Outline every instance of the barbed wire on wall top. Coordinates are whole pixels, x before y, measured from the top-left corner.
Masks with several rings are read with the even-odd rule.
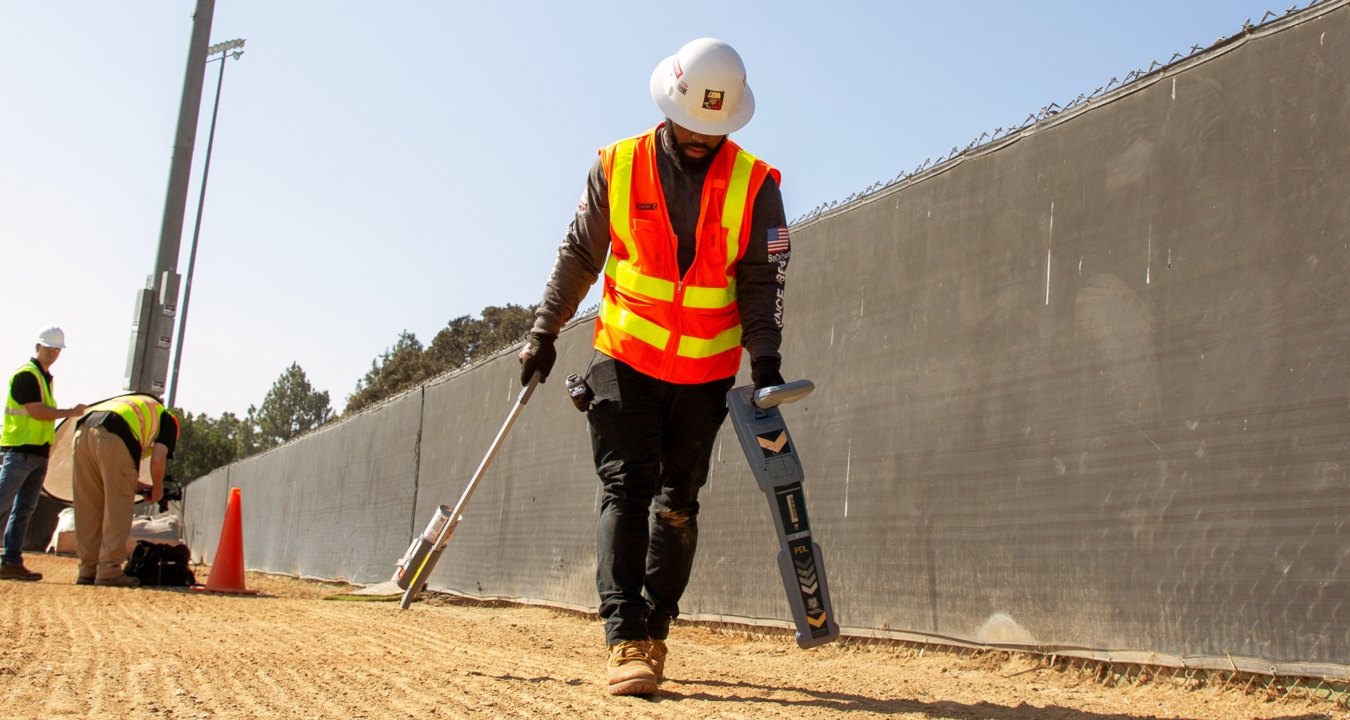
[[[1106,83],[1076,97],[1062,105],[1052,102],[1029,114],[1021,122],[983,132],[964,146],[954,146],[942,155],[927,158],[912,170],[903,171],[890,180],[876,182],[839,200],[824,202],[790,221],[789,225],[795,225],[815,218],[839,207],[865,198],[894,185],[904,183],[976,149],[1011,137],[1064,112],[1089,104],[1105,95],[1172,67],[1178,63],[1251,34],[1266,25],[1289,16],[1337,0],[1309,0],[1301,5],[1296,3],[1281,13],[1267,10],[1255,24],[1250,18],[1243,22],[1240,31],[1228,36],[1222,36],[1210,45],[1191,45],[1188,52],[1176,52],[1166,61],[1152,60],[1147,67],[1132,70],[1122,76],[1113,76]]]

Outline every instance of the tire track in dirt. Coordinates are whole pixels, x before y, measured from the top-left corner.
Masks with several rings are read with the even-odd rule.
[[[552,697],[560,690],[565,692],[581,683],[579,679],[564,676],[557,663],[520,648],[551,650],[553,646],[507,613],[507,622],[482,608],[454,608],[418,606],[404,613],[388,603],[375,607],[336,603],[319,612],[333,623],[350,623],[353,611],[361,615],[361,633],[350,638],[353,651],[388,658],[398,658],[405,667],[402,671],[372,676],[372,681],[398,689],[398,694],[390,699],[400,709],[414,714],[437,710],[461,713],[486,712],[505,717],[565,717],[538,703],[538,697]],[[494,636],[506,634],[518,642],[506,647],[474,641],[476,635]],[[364,616],[373,611],[383,622],[369,623]]]

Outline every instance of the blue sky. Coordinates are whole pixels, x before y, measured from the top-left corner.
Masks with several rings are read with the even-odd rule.
[[[597,148],[661,120],[646,88],[653,67],[689,39],[714,36],[732,44],[744,57],[758,112],[736,141],[781,169],[789,219],[911,169],[996,128],[1016,125],[1045,105],[1065,102],[1138,68],[1239,32],[1244,21],[1287,8],[1264,0],[1026,0],[1022,2],[632,2],[510,3],[217,0],[211,40],[246,39],[244,56],[227,61],[176,398],[193,412],[243,414],[294,361],[340,411],[359,378],[405,328],[427,343],[451,319],[493,305],[536,303]],[[70,347],[54,368],[60,405],[89,402],[122,392],[134,296],[154,269],[194,6],[191,0],[108,3],[0,0],[0,263],[5,279],[0,365],[15,367],[30,355],[37,328],[51,322],[64,326]],[[219,64],[208,64],[180,257],[185,275]]]

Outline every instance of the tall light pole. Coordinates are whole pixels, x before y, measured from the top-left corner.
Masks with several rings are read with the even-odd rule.
[[[215,96],[202,177],[200,186],[199,199],[190,249],[189,260],[178,328],[178,335],[174,347],[174,354],[167,398],[167,407],[174,407],[178,375],[182,354],[183,342],[187,320],[192,282],[212,153],[213,144],[226,60],[231,56],[237,60],[242,56],[245,39],[235,39],[213,45],[208,49],[207,62],[220,61],[220,68]]]
[[[129,391],[161,397],[166,388],[179,287],[178,260],[192,159],[200,111],[201,95],[215,0],[196,0],[186,66],[174,140],[173,151],[154,268],[144,287],[136,292],[124,387]]]

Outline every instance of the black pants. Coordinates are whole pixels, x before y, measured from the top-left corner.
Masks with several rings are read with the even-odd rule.
[[[624,640],[666,639],[671,620],[679,614],[678,603],[688,583],[697,544],[698,493],[707,480],[711,455],[719,429],[727,414],[726,395],[734,383],[734,377],[697,385],[674,384],[652,378],[603,355],[592,367],[588,380],[595,393],[595,403],[588,414],[595,464],[604,490],[598,525],[597,586],[607,645]]]

